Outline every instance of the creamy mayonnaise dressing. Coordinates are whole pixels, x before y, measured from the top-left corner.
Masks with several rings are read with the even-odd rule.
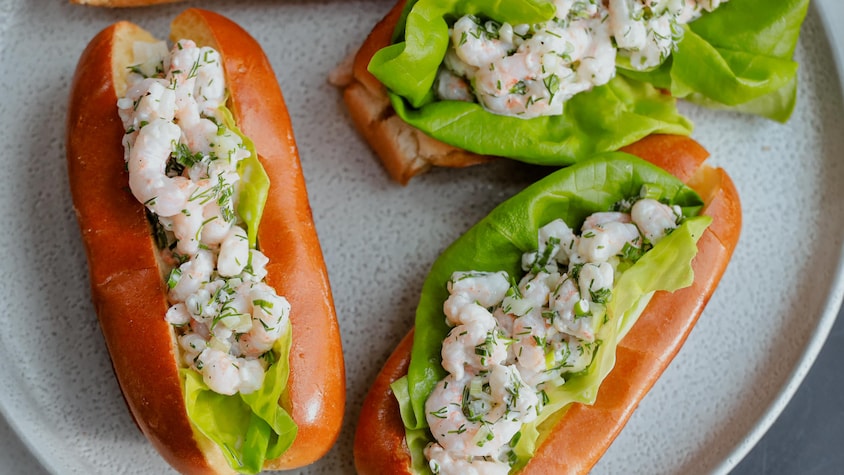
[[[560,218],[538,229],[537,250],[523,254],[522,267],[525,273],[518,284],[512,284],[506,272],[455,272],[448,284],[449,296],[443,306],[447,322],[452,328],[442,344],[442,366],[449,374],[436,385],[425,404],[426,418],[435,440],[424,451],[433,472],[443,474],[507,474],[513,461],[511,442],[524,424],[535,420],[543,406],[544,390],[564,384],[567,376],[582,371],[590,364],[597,345],[596,325],[603,320],[607,303],[611,298],[618,265],[621,259],[634,260],[677,226],[682,211],[649,198],[636,198],[619,203],[623,211],[594,213],[584,221],[579,236]]]
[[[273,344],[289,330],[290,303],[264,282],[268,258],[256,249],[250,248],[243,223],[235,212],[240,182],[237,163],[251,156],[240,136],[228,127],[222,109],[226,100],[225,78],[219,53],[212,48],[200,47],[190,40],[180,40],[169,51],[165,43],[136,43],[134,49],[136,65],[132,66],[126,95],[118,100],[118,109],[126,131],[123,140],[131,193],[154,215],[164,241],[163,260],[172,266],[167,282],[170,306],[165,319],[176,327],[183,363],[202,374],[204,382],[214,391],[222,394],[249,393],[261,387]]]
[[[696,19],[704,11],[712,11],[725,0],[555,0],[556,14],[552,20],[536,25],[500,23],[470,15],[459,18],[450,29],[450,44],[437,78],[436,91],[439,98],[447,100],[477,101],[486,109],[497,114],[527,118],[562,114],[564,103],[576,94],[607,83],[615,76],[617,55],[626,58],[633,69],[646,70],[658,66],[675,50],[683,35],[682,25]]]

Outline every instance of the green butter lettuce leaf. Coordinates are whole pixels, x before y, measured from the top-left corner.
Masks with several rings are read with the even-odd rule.
[[[797,64],[791,59],[809,0],[732,0],[684,27],[685,35],[677,50],[661,67],[645,72],[623,69],[625,58],[619,58],[619,74],[608,84],[578,95],[566,103],[562,116],[522,119],[491,114],[477,104],[436,100],[433,91],[437,70],[443,59],[448,43],[448,22],[466,13],[480,14],[513,24],[545,21],[553,16],[552,3],[539,0],[500,0],[488,6],[483,0],[410,0],[395,31],[394,44],[376,52],[369,65],[369,71],[387,87],[393,107],[402,119],[438,140],[475,153],[498,156],[544,165],[569,165],[599,152],[615,150],[650,134],[659,133],[686,135],[691,134],[692,124],[677,112],[676,97],[711,107],[755,114],[783,122],[789,118],[795,103]],[[659,90],[670,91],[671,95],[660,94]]]
[[[690,286],[694,280],[694,273],[691,267],[691,261],[697,253],[697,242],[712,220],[711,216],[697,216],[684,220],[681,225],[662,240],[659,244],[649,251],[638,261],[621,275],[615,285],[612,300],[609,304],[608,313],[612,315],[620,315],[634,307],[641,296],[659,290],[671,291]],[[618,329],[622,338],[633,323],[623,318]]]
[[[416,474],[431,473],[423,452],[425,448],[431,441],[431,437],[425,426],[415,429],[409,428],[416,425],[414,413],[408,388],[408,381],[406,375],[391,384],[391,389],[399,404],[400,409],[403,421],[405,421],[405,439],[409,451],[411,455],[411,471]]]
[[[699,35],[720,50],[744,51],[749,53],[785,59],[791,58],[795,50],[800,28],[808,8],[809,0],[780,0],[773,2],[766,0],[729,0],[713,12],[706,14],[691,24],[692,29]]]
[[[613,151],[653,133],[689,135],[693,125],[677,111],[675,99],[660,92],[650,85],[618,76],[605,85],[575,96],[567,102],[562,115],[525,119],[494,114],[485,110],[480,104],[455,101],[443,101],[431,102],[418,109],[410,107],[404,99],[395,94],[391,94],[392,105],[403,120],[439,140],[476,153],[506,157],[529,163],[544,165],[568,165],[600,152]]]
[[[780,122],[785,123],[790,117],[795,107],[797,95],[797,76],[795,75],[790,82],[778,90],[741,104],[733,106],[728,106],[714,101],[698,93],[694,93],[685,98],[688,100],[714,109],[729,110],[762,116]]]
[[[449,39],[446,19],[467,14],[481,14],[493,19],[515,23],[536,23],[552,19],[555,10],[550,2],[535,0],[485,2],[481,0],[419,0],[407,11],[406,24],[398,24],[397,31],[404,31],[403,40],[376,52],[369,65],[369,70],[388,88],[393,106],[402,119],[436,139],[476,153],[506,157],[526,162],[547,165],[568,165],[599,152],[615,150],[653,133],[690,135],[692,124],[678,113],[674,98],[661,93],[650,85],[618,77],[606,85],[578,95],[567,103],[561,116],[524,119],[493,114],[483,109],[479,104],[454,101],[435,101],[432,89],[439,66],[445,54]]]
[[[801,25],[805,17],[809,0],[785,0],[774,2],[766,0],[731,0],[717,9],[684,27],[684,37],[677,50],[661,67],[649,72],[619,71],[625,76],[650,83],[670,91],[673,96],[711,107],[751,113],[783,122],[787,120],[793,110],[796,94],[797,63],[792,60]]]
[[[436,383],[446,375],[440,363],[442,342],[449,330],[442,307],[448,296],[447,283],[454,271],[505,271],[518,279],[521,274],[521,254],[536,249],[538,228],[557,218],[561,218],[574,229],[578,229],[586,217],[595,212],[609,210],[616,202],[638,194],[643,185],[653,185],[652,189],[661,190],[661,200],[680,206],[687,219],[643,257],[623,272],[613,288],[613,298],[607,309],[608,321],[598,331],[597,336],[601,341],[593,363],[584,371],[570,377],[565,385],[548,393],[550,400],[537,423],[524,426],[516,451],[522,464],[534,450],[536,442],[542,435],[541,422],[557,414],[573,401],[593,403],[599,384],[614,366],[616,344],[634,322],[655,290],[673,290],[690,285],[693,278],[690,263],[697,251],[696,242],[710,221],[709,217],[695,217],[702,205],[701,198],[672,175],[640,159],[624,153],[614,152],[604,154],[553,173],[501,204],[446,249],[434,263],[424,283],[416,314],[413,349],[407,377],[392,387],[401,405],[404,423],[415,441],[410,447],[414,457],[421,457],[425,444],[418,441],[419,432],[427,428],[424,403]]]
[[[275,343],[273,350],[275,361],[267,370],[263,386],[257,391],[246,395],[238,394],[227,396],[212,391],[203,381],[201,374],[192,369],[185,368],[180,371],[184,381],[186,409],[190,419],[197,430],[220,447],[231,467],[241,473],[254,474],[261,471],[265,460],[277,458],[293,444],[297,431],[297,426],[289,414],[278,402],[286,388],[289,371],[289,353],[292,332],[288,332]]]
[[[221,110],[226,126],[240,137],[246,149],[250,152],[250,156],[238,162],[237,170],[240,178],[236,212],[246,225],[247,237],[251,248],[256,248],[257,242],[257,232],[269,192],[270,182],[269,178],[259,159],[253,142],[238,129],[231,111],[223,106]]]
[[[508,19],[517,23],[537,23],[552,19],[555,11],[552,4],[544,0],[521,0],[517,2],[510,0],[485,1],[481,0],[420,0],[414,3],[410,0],[402,22],[396,27],[404,32],[404,39],[375,53],[369,68],[390,90],[406,98],[415,108],[434,99],[430,93],[438,68],[444,57],[449,40],[447,18],[455,18],[469,14],[481,15],[502,21]]]

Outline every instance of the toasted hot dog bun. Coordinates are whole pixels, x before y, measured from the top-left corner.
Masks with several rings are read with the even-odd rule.
[[[622,149],[655,164],[678,177],[701,195],[705,203],[702,213],[713,217],[712,222],[698,242],[698,253],[692,263],[695,279],[691,286],[674,292],[657,292],[630,331],[618,345],[616,365],[601,385],[594,405],[573,404],[556,423],[547,438],[541,441],[534,456],[519,474],[546,474],[587,473],[615,439],[639,403],[678,352],[715,289],[737,244],[741,226],[741,212],[737,190],[724,170],[703,164],[708,154],[698,143],[686,137],[654,135]],[[413,339],[410,331],[386,362],[366,397],[360,415],[354,446],[355,465],[360,474],[410,474],[410,457],[405,441],[405,429],[390,384],[407,373]]]
[[[101,31],[83,51],[72,83],[66,141],[69,177],[74,204],[88,257],[92,296],[117,379],[136,423],[171,466],[184,473],[230,473],[220,449],[194,429],[185,412],[174,331],[164,318],[168,306],[162,269],[157,260],[158,253],[143,206],[130,194],[121,141],[124,131],[117,110],[117,98],[123,95],[134,41],[154,41],[151,35],[132,23],[120,22]],[[288,386],[280,402],[299,426],[294,445],[278,459],[266,462],[266,469],[288,469],[310,464],[326,453],[339,435],[345,402],[345,375],[340,336],[329,282],[313,221],[289,117],[277,80],[259,45],[247,32],[221,15],[190,8],[172,22],[172,37],[193,39],[199,46],[212,46],[222,55],[230,99],[228,104],[242,132],[250,138],[272,183],[258,234],[259,247],[271,260],[266,281],[291,303],[292,345],[289,358],[290,370]]]
[[[483,163],[494,160],[493,157],[476,154],[447,144],[431,137],[403,121],[395,112],[390,103],[386,88],[367,69],[370,60],[377,51],[390,44],[392,34],[406,1],[400,0],[373,29],[354,57],[353,62],[333,77],[331,81],[343,89],[343,96],[355,126],[381,160],[390,177],[402,184],[407,184],[412,177],[424,172],[433,166],[460,168]]]

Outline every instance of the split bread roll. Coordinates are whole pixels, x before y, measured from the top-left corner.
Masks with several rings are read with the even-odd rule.
[[[433,166],[460,168],[488,162],[495,158],[477,154],[447,144],[431,137],[403,121],[393,110],[385,87],[367,69],[372,56],[380,49],[390,44],[392,33],[404,7],[405,1],[399,1],[373,29],[355,55],[352,63],[346,65],[332,78],[332,82],[343,89],[343,97],[356,128],[379,157],[391,178],[402,184],[407,184],[411,178],[428,170]]]
[[[501,2],[467,1],[425,2],[398,0],[386,16],[375,25],[352,60],[343,63],[328,80],[341,88],[354,125],[383,163],[391,178],[403,184],[432,166],[463,167],[500,157],[541,165],[568,166],[600,152],[614,151],[652,134],[691,135],[694,124],[676,107],[679,100],[720,110],[752,114],[785,123],[795,107],[798,64],[792,58],[809,0],[782,3],[761,15],[753,0],[674,2],[649,11],[649,2]]]
[[[91,41],[80,57],[71,88],[66,139],[68,172],[74,204],[88,258],[93,300],[120,388],[137,425],[168,463],[182,473],[232,473],[220,447],[202,434],[186,412],[184,371],[173,325],[164,320],[169,307],[167,273],[144,205],[131,194],[121,138],[127,133],[118,114],[118,98],[125,96],[134,43],[152,43],[156,39],[136,25],[123,21],[106,28]],[[290,469],[310,464],[324,455],[336,441],[341,425],[345,402],[344,364],[340,336],[329,281],[312,215],[290,120],[276,77],[259,44],[238,25],[218,14],[191,8],[175,18],[171,26],[172,40],[190,39],[200,46],[212,46],[221,56],[228,100],[226,105],[241,132],[251,140],[270,183],[257,236],[258,249],[270,259],[265,281],[290,303],[289,326],[292,332],[287,383],[278,402],[295,423],[297,432],[291,446],[278,457],[264,462],[262,469]]]
[[[517,474],[554,473],[587,473],[604,453],[622,429],[635,409],[680,349],[713,293],[726,268],[739,237],[741,225],[741,211],[737,190],[724,170],[703,164],[709,154],[694,141],[685,137],[656,135],[637,142],[623,151],[642,158],[674,175],[699,194],[704,203],[701,214],[711,217],[712,221],[697,242],[698,252],[691,264],[695,279],[690,286],[671,292],[659,291],[655,293],[638,319],[617,346],[615,365],[600,385],[594,405],[572,403],[557,419],[553,416],[546,421],[551,424],[544,438],[540,437],[535,453]],[[399,344],[382,368],[365,399],[360,415],[354,445],[355,464],[360,474],[390,473],[395,474],[413,474],[404,423],[391,384],[407,375],[414,343],[413,330]]]

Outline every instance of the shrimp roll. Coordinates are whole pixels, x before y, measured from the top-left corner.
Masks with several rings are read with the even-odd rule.
[[[725,171],[705,165],[706,151],[690,138],[654,135],[623,152],[604,154],[553,173],[500,205],[445,250],[433,265],[422,287],[413,330],[390,356],[363,403],[355,443],[355,460],[359,473],[434,474],[586,473],[598,460],[679,349],[716,287],[740,235],[741,215],[737,192]]]
[[[171,42],[160,41],[134,23],[119,22],[98,33],[81,55],[72,86],[67,125],[67,160],[72,194],[88,258],[93,299],[120,389],[138,426],[168,463],[182,473],[256,473],[266,469],[288,469],[309,465],[328,451],[339,433],[345,401],[344,368],[340,338],[328,277],[313,221],[290,122],[277,79],[259,45],[244,29],[216,13],[191,8],[173,20]]]
[[[432,167],[467,167],[501,157],[535,164],[558,166],[580,162],[602,152],[615,151],[651,134],[690,135],[693,123],[677,109],[678,98],[720,109],[751,113],[784,123],[790,117],[796,100],[797,63],[792,59],[809,0],[770,3],[763,0],[510,0],[502,3],[479,0],[400,0],[373,29],[353,58],[330,77],[341,89],[354,125],[382,162],[390,177],[403,184]]]

